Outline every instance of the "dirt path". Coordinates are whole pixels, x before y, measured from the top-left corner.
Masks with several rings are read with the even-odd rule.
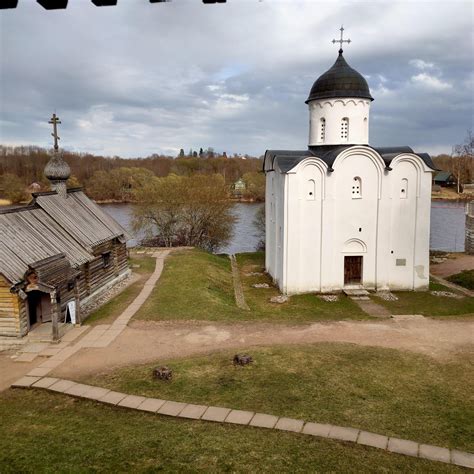
[[[448,320],[424,318],[420,317],[408,319],[398,317],[394,319],[373,322],[361,321],[350,321],[319,323],[304,325],[291,325],[252,322],[233,324],[207,322],[133,322],[109,347],[97,349],[83,349],[53,371],[53,376],[76,378],[92,374],[107,372],[119,367],[209,353],[224,349],[247,350],[251,347],[278,344],[301,344],[323,342],[343,342],[369,346],[385,347],[412,351],[438,358],[446,358],[461,352],[474,352],[474,320]]]
[[[64,349],[67,354],[58,353],[45,363],[32,371],[28,375],[43,376],[47,373],[65,378],[73,378],[111,371],[118,367],[151,362],[163,362],[170,359],[210,353],[221,350],[244,351],[256,346],[265,346],[279,344],[305,344],[323,342],[341,342],[413,351],[437,358],[447,358],[459,353],[474,352],[474,319],[456,320],[401,316],[377,321],[352,321],[324,322],[301,325],[250,322],[236,323],[179,321],[151,322],[130,320],[136,310],[146,299],[160,275],[165,255],[162,251],[157,253],[157,267],[140,294],[114,323],[121,327],[115,331],[111,325],[99,325],[91,331],[100,330],[104,333],[108,331],[114,333],[100,344],[79,342],[76,346]],[[10,371],[16,368],[6,361],[0,361],[0,378],[11,378]]]
[[[452,275],[459,273],[464,270],[470,270],[474,269],[474,255],[460,254],[452,254],[450,258],[441,263],[437,264],[430,264],[430,273],[445,278]]]
[[[0,353],[0,392],[10,387],[11,384],[29,372],[33,368],[38,365],[38,361],[28,362],[24,362],[20,363],[16,362],[12,359],[13,352],[9,352],[5,351],[5,352]]]

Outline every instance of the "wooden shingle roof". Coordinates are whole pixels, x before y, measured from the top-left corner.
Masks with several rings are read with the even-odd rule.
[[[62,253],[74,268],[94,259],[92,252],[95,246],[115,238],[129,238],[125,230],[80,190],[70,190],[67,200],[55,193],[35,193],[33,202],[28,206],[0,211],[0,274],[4,275],[13,285],[20,282],[29,266],[35,262],[55,256]]]
[[[94,247],[111,239],[118,237],[123,236],[127,239],[130,237],[122,227],[79,189],[68,190],[68,195],[67,199],[63,199],[57,193],[38,193],[33,195],[35,203],[53,217],[55,221],[81,244],[85,248],[89,251],[92,251]]]
[[[21,208],[0,214],[0,273],[13,283],[21,280],[29,264],[45,258],[51,257],[60,253],[64,253],[72,265],[76,267],[92,259],[92,255],[78,243],[42,209],[35,206],[25,208]]]

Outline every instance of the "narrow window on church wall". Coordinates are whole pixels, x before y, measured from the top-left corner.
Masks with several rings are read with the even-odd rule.
[[[404,178],[401,180],[400,197],[401,199],[405,199],[407,198],[408,190],[408,179]]]
[[[309,200],[315,200],[316,190],[315,181],[312,179],[311,179],[307,181],[306,192],[306,199]]]
[[[359,177],[354,177],[352,184],[352,197],[353,199],[357,199],[362,197],[362,187],[361,178]]]
[[[321,118],[320,121],[320,129],[319,140],[320,142],[324,142],[325,141],[326,123],[326,122],[325,118]]]
[[[349,129],[349,119],[346,117],[341,120],[341,139],[346,140],[348,139]]]

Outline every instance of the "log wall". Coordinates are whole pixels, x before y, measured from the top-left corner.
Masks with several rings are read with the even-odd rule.
[[[89,287],[89,294],[94,293],[95,292],[108,283],[127,270],[128,267],[127,258],[126,244],[119,243],[118,241],[109,241],[95,248],[94,253],[95,259],[89,263],[88,274],[86,279]],[[104,254],[109,254],[108,264],[104,266]]]
[[[81,301],[97,291],[100,295],[100,289],[128,270],[127,253],[126,244],[113,240],[100,245],[94,249],[94,260],[78,268],[80,275],[77,281],[79,296]],[[11,284],[0,274],[0,336],[11,336],[20,337],[28,334],[28,325],[27,302],[22,300],[18,295],[10,292]],[[69,289],[66,282],[58,288],[60,297],[61,315],[59,315],[59,322],[65,321],[66,307],[68,302],[74,300],[74,289]],[[104,265],[103,253],[110,252],[108,264]]]
[[[16,294],[12,294],[10,291],[11,284],[0,274],[0,335],[5,336],[21,336],[21,325],[20,317],[22,312],[20,306],[20,300]],[[22,303],[22,301],[21,306],[25,306]]]

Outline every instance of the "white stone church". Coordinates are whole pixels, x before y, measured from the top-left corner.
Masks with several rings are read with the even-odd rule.
[[[306,101],[309,108],[309,145],[307,151],[269,150],[265,153],[264,168],[266,175],[266,268],[283,293],[330,292],[361,288],[368,290],[427,290],[429,283],[429,245],[432,172],[435,168],[429,154],[415,153],[408,147],[373,148],[369,144],[369,114],[372,97],[367,83],[363,76],[348,65],[340,48],[338,58],[332,67],[316,80]]]

